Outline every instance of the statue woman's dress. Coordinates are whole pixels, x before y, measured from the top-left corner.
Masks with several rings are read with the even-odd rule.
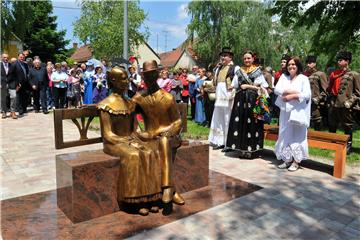
[[[158,141],[143,142],[137,136],[134,129],[135,109],[135,105],[130,99],[126,99],[118,94],[114,93],[99,103],[98,107],[101,111],[101,129],[104,145],[104,152],[113,156],[119,156],[121,161],[120,168],[118,191],[118,202],[136,203],[153,201],[161,199],[161,164],[158,147]]]

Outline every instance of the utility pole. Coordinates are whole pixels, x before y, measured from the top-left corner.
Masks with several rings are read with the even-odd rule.
[[[158,37],[159,37],[157,32],[156,38],[157,36],[156,40],[157,52],[158,55],[159,53],[159,48]]]
[[[165,48],[164,50],[166,53],[167,49],[167,36],[169,31],[165,30],[161,31],[165,34]]]
[[[126,0],[124,2],[124,23],[123,21],[124,27],[123,45],[123,58],[126,60],[128,60],[128,1]]]

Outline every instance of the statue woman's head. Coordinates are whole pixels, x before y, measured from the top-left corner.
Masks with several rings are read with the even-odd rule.
[[[124,92],[128,89],[129,83],[128,76],[126,70],[119,67],[115,67],[109,72],[108,73],[108,78],[109,84],[114,92],[120,94]]]

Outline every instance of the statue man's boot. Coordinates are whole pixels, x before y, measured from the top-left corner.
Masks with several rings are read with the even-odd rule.
[[[185,203],[185,201],[183,197],[177,192],[175,192],[173,196],[173,203],[177,204],[178,205],[184,205]]]

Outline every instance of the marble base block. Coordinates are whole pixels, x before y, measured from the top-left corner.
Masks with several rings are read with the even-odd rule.
[[[104,153],[101,149],[94,151],[87,151],[75,153],[56,155],[57,186],[57,202],[58,206],[67,216],[73,223],[85,221],[119,211],[119,206],[117,200],[117,186],[119,175],[120,162],[119,158],[113,157]],[[188,145],[180,147],[177,152],[173,170],[175,187],[177,192],[184,193],[196,189],[208,186],[209,172],[209,145],[200,143],[192,143]]]
[[[201,143],[191,143],[186,146],[181,146],[177,151],[176,158],[174,164],[174,178],[175,188],[177,192],[183,193],[197,189],[203,187],[208,186],[209,182],[209,145]]]
[[[112,213],[119,210],[119,206],[117,200],[117,180],[119,175],[120,159],[105,154],[101,151],[84,151],[84,152],[56,155],[56,162],[57,188],[57,202],[58,206],[67,216],[73,223],[81,222]]]

